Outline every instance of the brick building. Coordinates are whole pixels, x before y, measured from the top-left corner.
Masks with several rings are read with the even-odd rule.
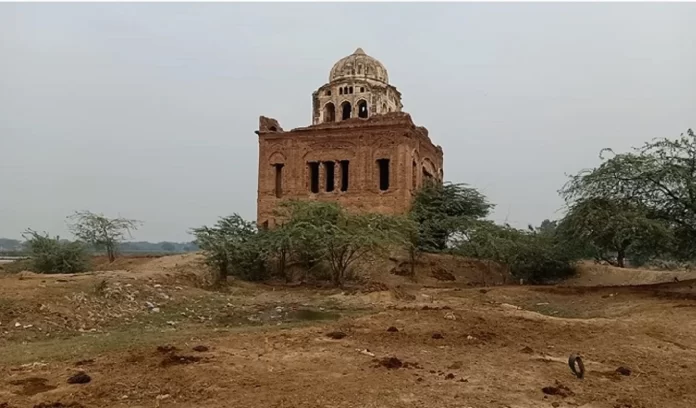
[[[258,130],[259,146],[257,221],[262,228],[275,226],[274,209],[281,200],[298,199],[334,201],[352,210],[399,214],[408,212],[413,194],[425,179],[443,180],[443,152],[441,147],[432,143],[426,128],[415,125],[408,114],[402,111],[401,94],[394,86],[389,84],[387,70],[379,61],[365,54],[359,47],[354,53],[338,61],[330,71],[329,81],[313,93],[312,125],[284,131],[276,120],[261,116]]]

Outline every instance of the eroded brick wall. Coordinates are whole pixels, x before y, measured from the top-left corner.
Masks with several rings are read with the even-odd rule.
[[[437,179],[442,178],[442,149],[432,144],[425,129],[414,125],[409,115],[404,113],[385,114],[366,119],[355,119],[300,128],[284,132],[274,120],[261,117],[259,132],[259,151],[257,221],[259,225],[273,227],[275,223],[274,210],[281,200],[296,199],[335,201],[352,210],[399,214],[408,212],[413,192],[423,183],[425,169]],[[380,191],[380,175],[377,159],[389,159],[389,188],[385,191]],[[319,163],[318,193],[311,192],[311,173],[309,163]],[[327,191],[326,162],[334,162],[334,191]],[[348,189],[341,192],[342,182],[341,161],[348,161]],[[281,165],[280,178],[276,174]]]

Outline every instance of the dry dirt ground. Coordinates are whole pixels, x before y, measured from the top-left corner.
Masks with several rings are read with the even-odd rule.
[[[0,407],[475,407],[541,408],[545,407],[696,408],[696,292],[693,281],[644,286],[589,286],[588,281],[602,285],[602,276],[590,270],[564,286],[545,287],[456,285],[480,272],[451,271],[457,279],[430,286],[431,277],[418,275],[417,282],[394,286],[394,276],[386,277],[392,289],[379,291],[339,290],[232,282],[227,291],[209,291],[197,287],[199,264],[195,255],[173,257],[125,259],[113,266],[122,270],[67,276],[49,276],[26,273],[0,275]],[[573,377],[567,364],[568,354],[577,352],[583,355],[587,372],[583,380]],[[605,270],[607,284],[614,285],[613,270]]]

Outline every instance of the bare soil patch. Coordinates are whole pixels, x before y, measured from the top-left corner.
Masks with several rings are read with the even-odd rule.
[[[696,366],[696,300],[659,295],[664,291],[686,291],[689,287],[675,282],[645,288],[593,288],[498,286],[484,293],[463,283],[465,274],[447,268],[457,280],[437,282],[424,271],[419,272],[426,285],[388,273],[408,296],[395,296],[391,280],[369,292],[233,282],[224,290],[203,290],[184,278],[194,268],[179,259],[158,258],[135,261],[130,271],[122,270],[56,278],[32,275],[0,277],[0,369],[0,408],[61,407],[117,408],[134,407],[210,408],[237,407],[418,407],[443,406],[536,408],[559,407],[610,408],[616,407],[689,408],[696,406],[696,375],[691,368]],[[586,372],[582,381],[574,376],[568,365],[568,355],[581,352]],[[88,384],[69,384],[67,379],[78,371],[83,369],[90,379]]]

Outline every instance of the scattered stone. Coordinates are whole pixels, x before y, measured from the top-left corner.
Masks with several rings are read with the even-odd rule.
[[[151,309],[151,312],[155,313],[159,313],[160,312],[160,308],[156,307],[155,307]]]
[[[423,380],[423,378],[419,377],[415,380],[418,382],[422,382]]]
[[[468,379],[465,379],[463,378],[457,381],[461,382],[465,383],[468,382]]]
[[[161,361],[160,365],[163,367],[167,367],[175,365],[182,365],[189,364],[201,361],[202,359],[201,357],[182,355],[177,355],[173,353],[168,355]]]
[[[69,378],[67,381],[70,384],[85,384],[90,382],[92,378],[83,371],[80,371]]]
[[[380,365],[388,369],[397,369],[402,367],[403,363],[398,358],[394,357],[385,357],[379,361],[379,365]]]
[[[399,330],[394,326],[390,326],[387,330],[387,332],[398,332]]]
[[[194,347],[193,346],[192,350],[198,352],[205,352],[209,351],[209,348],[207,346],[201,345],[199,345]]]
[[[463,362],[459,361],[454,361],[449,367],[448,365],[448,369],[454,369],[452,370],[461,369],[463,366]]]
[[[446,381],[447,380],[454,379],[455,377],[456,376],[452,373],[450,373],[445,376]]]
[[[624,376],[629,376],[631,375],[631,371],[629,368],[621,366],[616,369],[616,373],[617,373]]]
[[[361,353],[362,354],[372,357],[375,357],[375,354],[371,352],[367,349],[363,349],[363,350],[358,349],[357,351]]]
[[[566,386],[556,381],[555,386],[549,386],[542,388],[542,393],[549,395],[555,395],[559,396],[563,398],[574,395],[574,393]]]
[[[88,365],[94,363],[94,360],[92,359],[86,359],[84,360],[76,361],[75,366],[79,366]]]
[[[556,401],[555,400],[552,404],[552,407],[556,408],[560,407],[560,403]]]
[[[332,339],[334,339],[336,340],[345,338],[347,335],[346,333],[338,331],[334,331],[334,332],[327,333],[326,336]]]
[[[486,289],[480,289],[479,292],[483,294],[485,294],[490,290]]]
[[[526,354],[530,354],[534,353],[534,351],[531,347],[527,346],[525,346],[521,351],[521,352]]]
[[[174,352],[178,350],[177,348],[171,345],[166,345],[162,346],[158,346],[157,348],[157,352],[164,354],[170,353]]]
[[[436,332],[434,333],[433,333],[431,337],[433,338],[431,339],[444,339],[443,335],[441,333],[437,332]]]
[[[476,339],[472,336],[470,335],[467,335],[466,339],[470,341],[474,340]]]
[[[448,312],[444,317],[445,319],[452,320],[456,320],[456,315],[454,313]]]

